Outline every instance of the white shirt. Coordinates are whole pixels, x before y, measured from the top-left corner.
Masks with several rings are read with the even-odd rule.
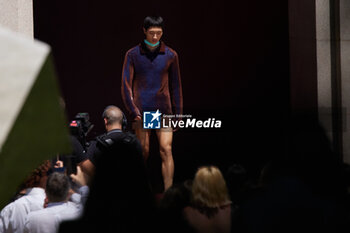
[[[25,226],[24,233],[53,233],[57,232],[60,223],[65,220],[71,220],[76,218],[80,216],[81,208],[78,207],[80,206],[70,201],[68,202],[63,202],[49,203],[47,207],[44,209],[32,212],[28,214],[27,219]]]
[[[68,220],[72,220],[78,218],[81,214],[83,209],[83,205],[82,201],[85,200],[88,194],[89,190],[87,186],[84,186],[79,189],[81,196],[79,203],[75,203],[70,201],[66,202],[62,202],[50,203],[48,205],[45,209],[34,211],[28,214],[25,224],[24,231],[26,233],[54,233],[58,231],[59,225],[62,221]]]
[[[83,186],[79,188],[79,193],[75,193],[71,195],[70,200],[75,203],[77,204],[81,204],[84,205],[86,201],[89,194],[89,187],[87,186]]]
[[[27,216],[30,212],[43,209],[44,201],[46,196],[44,189],[40,188],[32,188],[28,189],[26,195],[9,204],[3,208],[0,214],[0,233],[22,233],[24,229],[25,221]]]

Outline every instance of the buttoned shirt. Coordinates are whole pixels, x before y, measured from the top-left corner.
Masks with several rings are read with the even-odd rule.
[[[71,201],[77,204],[79,204],[84,205],[88,197],[89,193],[89,187],[87,186],[83,186],[79,188],[79,193],[74,193],[70,198]]]
[[[28,189],[26,195],[20,198],[4,207],[0,214],[0,233],[23,233],[25,222],[27,216],[30,212],[39,210],[43,209],[44,201],[46,196],[45,194],[45,190],[41,188],[32,188]]]
[[[44,209],[32,212],[28,214],[24,230],[25,233],[53,233],[57,232],[60,223],[65,220],[70,220],[79,217],[80,213],[80,209],[76,203],[70,202],[57,202],[53,203],[49,203],[47,207]]]
[[[82,186],[79,190],[81,196],[79,199],[76,195],[73,199],[75,202],[67,201],[69,202],[59,202],[49,203],[45,209],[34,211],[28,214],[25,224],[24,231],[22,232],[29,233],[54,233],[58,231],[59,225],[62,221],[68,220],[72,220],[78,218],[81,214],[83,210],[83,205],[89,192],[88,186]]]

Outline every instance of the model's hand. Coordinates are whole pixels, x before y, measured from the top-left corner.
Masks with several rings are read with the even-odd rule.
[[[142,121],[141,116],[136,116],[134,119],[134,121],[141,121],[141,119]]]

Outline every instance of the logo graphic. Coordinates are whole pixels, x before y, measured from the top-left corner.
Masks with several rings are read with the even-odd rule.
[[[159,110],[155,111],[153,111],[145,112],[143,114],[143,128],[146,129],[159,129],[161,128],[161,124],[160,117],[162,113],[159,112]]]

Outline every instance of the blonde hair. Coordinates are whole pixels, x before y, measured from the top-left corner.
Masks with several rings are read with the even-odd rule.
[[[195,207],[199,209],[216,209],[231,203],[228,192],[226,184],[222,174],[218,168],[214,166],[206,166],[204,167],[200,167],[196,173],[193,181],[192,190],[192,202]]]

